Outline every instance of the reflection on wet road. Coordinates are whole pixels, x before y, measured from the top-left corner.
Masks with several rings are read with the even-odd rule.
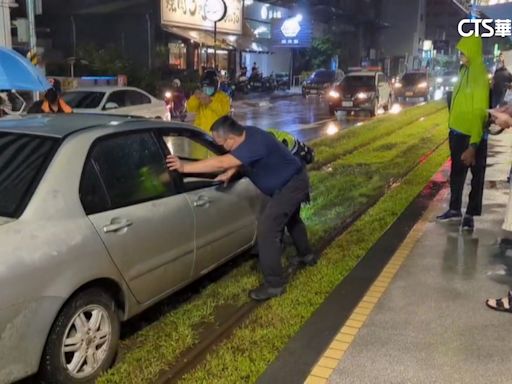
[[[333,135],[342,130],[359,125],[371,119],[367,112],[358,112],[350,115],[340,112],[335,116],[330,116],[326,99],[312,96],[305,99],[299,96],[277,99],[264,98],[260,99],[238,100],[233,103],[233,117],[243,124],[255,126],[264,129],[274,128],[289,132],[302,141],[310,141],[324,136]],[[398,113],[405,107],[395,103],[390,113]],[[195,115],[190,113],[187,118],[187,123],[193,124]],[[379,113],[385,113],[382,109]]]
[[[293,134],[301,140],[307,141],[328,135],[350,127],[369,119],[369,115],[362,113],[348,117],[344,114],[340,113],[335,117],[329,115],[328,107],[326,101],[320,98],[312,97],[305,99],[301,97],[291,97],[286,99],[272,100],[268,103],[258,108],[235,108],[234,113],[234,117],[245,124],[249,125],[253,125],[264,129],[275,128],[287,131]]]

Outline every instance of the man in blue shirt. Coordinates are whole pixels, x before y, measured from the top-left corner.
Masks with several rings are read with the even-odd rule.
[[[253,300],[265,300],[285,293],[286,277],[281,263],[283,234],[286,227],[298,252],[298,258],[292,262],[293,266],[306,265],[314,265],[317,260],[312,251],[309,242],[305,225],[300,216],[301,205],[308,200],[310,185],[306,169],[295,156],[271,134],[255,127],[244,127],[227,115],[216,121],[212,127],[212,134],[216,143],[224,147],[229,153],[225,155],[215,157],[200,161],[183,163],[178,157],[168,156],[167,163],[170,170],[176,170],[182,173],[206,173],[223,172],[216,179],[227,183],[243,165],[251,181],[265,194],[271,198],[259,218],[257,232],[260,264],[264,279],[264,284],[248,293]]]

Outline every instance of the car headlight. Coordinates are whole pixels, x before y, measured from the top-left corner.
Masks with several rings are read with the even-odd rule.
[[[418,83],[418,88],[426,88],[428,87],[428,83],[427,82],[423,82],[419,84]]]
[[[363,92],[359,92],[356,96],[357,99],[364,100],[368,98],[369,97],[368,93]]]
[[[443,79],[441,78],[437,78],[436,80],[437,81],[435,82],[439,84],[443,82]]]
[[[340,96],[341,96],[339,92],[334,90],[331,90],[328,95],[330,96],[328,97],[336,98],[340,98]]]
[[[452,77],[451,79],[451,83],[456,83],[458,81],[458,77]]]
[[[165,98],[169,99],[172,98],[172,93],[169,91],[168,90],[165,94]]]
[[[397,88],[402,88],[402,84],[398,82],[394,84],[394,87]]]

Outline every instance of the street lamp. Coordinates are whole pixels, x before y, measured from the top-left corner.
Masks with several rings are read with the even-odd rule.
[[[227,11],[227,6],[225,0],[207,0],[205,4],[205,15],[208,20],[214,23],[214,68],[217,69],[217,23],[221,21],[226,17]]]

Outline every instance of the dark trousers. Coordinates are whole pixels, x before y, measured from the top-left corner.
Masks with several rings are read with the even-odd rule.
[[[476,216],[480,216],[482,212],[482,206],[484,186],[487,155],[487,140],[482,140],[479,145],[476,152],[476,164],[468,168],[460,158],[469,145],[470,137],[466,135],[458,134],[450,131],[449,138],[449,142],[452,161],[450,179],[451,196],[450,201],[450,210],[461,211],[462,199],[463,191],[468,171],[470,168],[472,174],[471,191],[469,195],[469,200],[466,212],[467,215]]]
[[[300,216],[301,204],[307,200],[309,195],[309,180],[306,169],[291,179],[289,183],[274,195],[268,202],[258,221],[258,225],[257,234],[258,238],[259,260],[264,279],[265,284],[272,287],[280,287],[284,285],[286,281],[284,274],[281,260],[282,252],[282,239],[285,228],[290,235],[300,257],[304,257],[312,252],[309,242],[306,227]]]

